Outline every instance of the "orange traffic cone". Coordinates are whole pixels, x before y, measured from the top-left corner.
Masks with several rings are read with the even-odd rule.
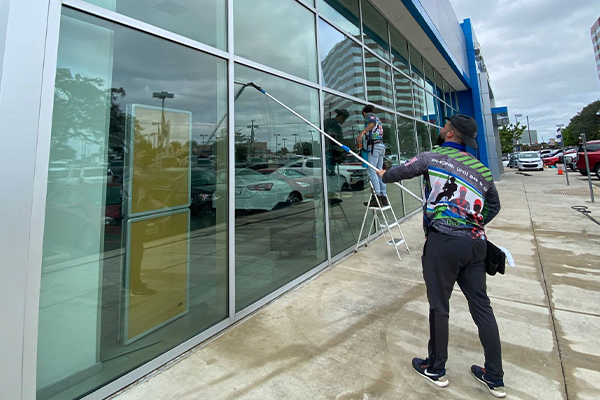
[[[557,164],[558,175],[563,175],[563,165],[561,164]]]

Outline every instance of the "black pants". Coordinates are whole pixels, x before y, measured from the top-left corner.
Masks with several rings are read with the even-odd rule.
[[[448,357],[448,335],[449,301],[455,281],[459,285],[468,302],[470,312],[473,319],[478,328],[480,341],[484,349],[486,374],[491,379],[503,379],[501,352],[501,346],[498,328],[486,291],[486,275],[485,268],[486,242],[481,240],[465,238],[430,232],[424,246],[422,260],[424,278],[426,285],[430,311],[429,318],[430,327],[429,354],[429,370],[439,372],[443,370]]]

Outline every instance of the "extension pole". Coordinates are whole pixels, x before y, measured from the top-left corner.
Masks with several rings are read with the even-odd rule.
[[[313,124],[308,120],[280,101],[260,87],[252,82],[244,84],[247,85],[252,86],[283,107],[299,118],[312,127],[318,131],[327,138],[336,144],[340,147],[347,153],[355,157],[362,162],[375,171],[378,171],[378,169],[366,160],[358,155],[347,146],[344,145]],[[418,200],[423,204],[424,200],[406,188],[398,182],[393,182],[408,194]]]

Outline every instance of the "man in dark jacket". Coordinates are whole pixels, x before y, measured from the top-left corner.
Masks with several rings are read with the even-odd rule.
[[[505,397],[500,340],[497,324],[486,291],[486,273],[485,269],[486,245],[484,226],[496,216],[500,209],[499,197],[489,169],[466,151],[466,145],[477,149],[476,135],[477,125],[473,118],[463,115],[451,117],[441,130],[438,142],[441,146],[429,152],[422,153],[405,163],[386,171],[378,171],[384,182],[395,182],[423,175],[425,184],[424,225],[427,238],[423,249],[422,264],[429,305],[430,338],[428,348],[428,358],[413,358],[412,367],[421,375],[440,387],[448,386],[445,366],[448,356],[448,333],[449,301],[454,284],[458,283],[468,301],[470,313],[479,331],[479,337],[485,353],[485,368],[473,364],[471,371],[475,378],[486,385],[495,397]]]

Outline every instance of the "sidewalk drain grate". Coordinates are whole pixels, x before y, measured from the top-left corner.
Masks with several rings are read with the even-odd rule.
[[[544,194],[562,195],[566,196],[585,197],[590,197],[590,192],[589,188],[578,188],[576,189],[562,189],[544,190]],[[594,195],[600,195],[597,189],[594,189]]]

